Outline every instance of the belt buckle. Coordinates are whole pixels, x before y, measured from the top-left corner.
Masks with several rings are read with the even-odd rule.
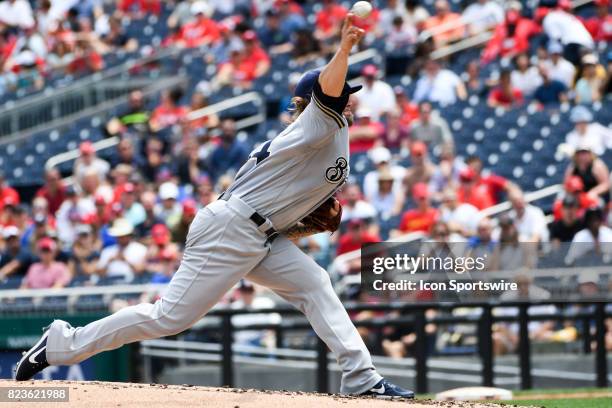
[[[266,232],[267,237],[266,244],[271,243],[279,236],[279,232],[275,230],[274,230],[270,233]]]

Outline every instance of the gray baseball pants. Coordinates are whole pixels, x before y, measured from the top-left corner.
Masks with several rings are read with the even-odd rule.
[[[370,389],[382,378],[374,369],[369,352],[333,289],[327,272],[319,266],[284,236],[280,236],[270,244],[266,245],[265,225],[259,228],[247,217],[254,211],[241,200],[231,196],[229,201],[216,201],[199,211],[189,230],[182,262],[162,298],[153,304],[145,303],[125,308],[109,316],[82,327],[74,328],[60,320],[55,320],[50,327],[46,355],[50,365],[68,365],[77,363],[103,351],[115,349],[127,343],[173,335],[186,330],[200,319],[242,278],[267,286],[303,312],[316,332],[335,355],[343,372],[341,392],[347,394],[357,394]]]

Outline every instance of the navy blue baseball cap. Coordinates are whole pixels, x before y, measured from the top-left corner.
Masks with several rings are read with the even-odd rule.
[[[318,78],[321,72],[320,70],[312,70],[306,72],[300,79],[295,88],[294,92],[294,96],[299,97],[306,99],[310,99],[311,97],[314,85]],[[362,89],[362,85],[358,85],[353,87],[345,82],[343,93],[345,95],[354,93]]]

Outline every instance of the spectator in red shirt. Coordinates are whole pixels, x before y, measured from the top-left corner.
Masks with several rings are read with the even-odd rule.
[[[418,231],[428,233],[430,232],[432,227],[438,219],[439,215],[439,211],[431,206],[428,187],[425,183],[416,183],[412,189],[412,199],[416,204],[416,208],[406,211],[401,218],[399,229],[402,233],[416,232]],[[393,235],[397,235],[396,231]]]
[[[423,22],[423,26],[424,30],[431,30],[434,32],[433,39],[438,47],[460,39],[463,37],[465,31],[465,27],[462,23],[460,14],[452,12],[448,0],[437,0],[434,5],[435,11],[435,15],[428,18]],[[437,28],[443,26],[449,28],[442,31],[436,32]]]
[[[345,7],[330,0],[323,0],[322,8],[316,15],[316,27],[315,36],[319,39],[324,40],[335,37],[338,35],[343,21],[348,11]]]
[[[180,251],[176,243],[171,242],[171,235],[167,225],[159,223],[153,226],[151,230],[151,243],[148,247],[147,258],[147,264],[146,268],[147,272],[171,277],[176,268],[175,261],[179,259]]]
[[[266,74],[270,67],[270,59],[264,49],[259,45],[256,34],[253,30],[248,30],[241,36],[244,43],[244,63],[251,66],[250,70],[254,78],[258,78]]]
[[[138,15],[150,14],[159,15],[161,12],[161,0],[119,0],[118,9],[124,13],[129,13],[134,12]]]
[[[0,172],[0,214],[4,209],[5,205],[12,205],[14,206],[20,204],[20,198],[18,192],[7,184],[3,173]]]
[[[383,124],[372,120],[372,114],[366,107],[360,107],[356,113],[357,119],[351,128],[349,133],[350,145],[350,154],[365,152],[371,149],[374,145],[382,136],[385,130]]]
[[[212,85],[213,89],[218,89],[227,86],[233,86],[247,89],[252,86],[252,82],[256,77],[256,73],[255,71],[256,65],[246,59],[245,48],[243,44],[233,44],[230,48],[230,59],[220,65],[216,76],[212,81]]]
[[[488,105],[493,108],[500,107],[509,109],[522,104],[524,100],[522,92],[518,89],[513,87],[511,81],[511,72],[508,70],[503,70],[500,74],[499,85],[490,92],[488,100]]]
[[[483,175],[483,165],[481,159],[476,156],[471,156],[466,159],[466,165],[473,170],[477,186],[484,186],[493,204],[496,204],[500,202],[502,193],[509,193],[519,189],[515,184],[503,177],[490,172],[486,175]]]
[[[579,208],[577,214],[578,218],[582,218],[582,217],[587,209],[593,207],[597,207],[599,203],[597,199],[588,194],[584,190],[584,184],[581,178],[575,175],[571,175],[564,181],[564,191],[563,195],[557,198],[553,204],[553,215],[555,220],[559,220],[562,218],[563,208],[563,202],[565,198],[570,196],[575,197],[575,200]]]
[[[484,63],[488,63],[499,57],[512,57],[528,50],[529,46],[529,39],[540,32],[541,28],[533,21],[520,15],[520,3],[516,2],[512,2],[510,7],[506,12],[505,21],[498,25],[495,29],[492,37],[487,44],[482,55],[482,59]]]
[[[401,125],[406,126],[410,125],[411,123],[419,117],[419,110],[418,105],[409,100],[404,90],[404,88],[398,85],[393,88],[394,93],[395,95],[396,107],[400,115],[400,121]]]
[[[583,23],[595,41],[612,42],[612,16],[609,12],[610,0],[596,0],[595,3],[597,7],[596,16],[583,20]]]
[[[182,27],[178,44],[187,48],[198,47],[203,45],[207,45],[216,41],[221,37],[217,23],[209,17],[210,12],[212,11],[206,2],[202,1],[197,1],[191,5],[191,12],[194,16],[194,20],[186,24]]]
[[[360,249],[362,244],[367,243],[373,243],[381,241],[380,237],[376,234],[368,230],[365,220],[358,218],[353,218],[348,223],[348,227],[347,232],[342,235],[339,239],[337,249],[337,255],[339,255]]]
[[[21,289],[60,288],[66,286],[71,279],[69,271],[66,264],[54,261],[57,249],[57,245],[51,238],[45,237],[40,240],[37,245],[38,253],[40,261],[31,265],[23,281]]]
[[[476,174],[472,168],[467,167],[461,171],[459,177],[460,185],[457,191],[457,198],[460,203],[465,203],[470,204],[481,210],[489,207],[495,204],[495,203],[488,190],[485,184],[477,184]]]
[[[187,107],[179,105],[179,103],[183,96],[183,91],[179,88],[175,88],[170,91],[166,91],[162,94],[161,103],[152,113],[150,121],[150,128],[155,132],[165,128],[179,123],[186,115],[188,111]]]
[[[104,68],[104,61],[99,53],[95,51],[90,42],[85,40],[79,40],[75,46],[74,59],[70,62],[66,68],[67,73],[74,74],[86,74],[99,71]]]
[[[65,198],[65,188],[60,173],[55,167],[47,171],[45,175],[45,184],[37,191],[36,196],[46,198],[48,205],[50,214],[55,214],[61,205]]]

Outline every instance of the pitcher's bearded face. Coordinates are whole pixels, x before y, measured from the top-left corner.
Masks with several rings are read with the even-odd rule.
[[[349,101],[346,106],[343,112],[343,116],[345,117],[347,121],[349,126],[352,126],[354,121],[354,116],[352,110],[352,105],[351,101]]]

